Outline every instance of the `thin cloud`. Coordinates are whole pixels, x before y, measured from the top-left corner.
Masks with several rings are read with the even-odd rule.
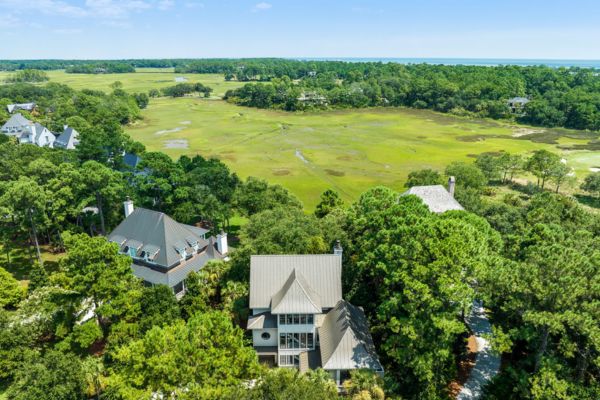
[[[0,28],[12,28],[17,27],[21,25],[21,20],[17,17],[13,15],[9,14],[7,14],[0,18]]]
[[[184,2],[184,7],[189,8],[204,8],[204,4],[199,2],[186,2],[185,4]]]
[[[112,0],[86,0],[86,6],[91,16],[103,18],[114,19],[127,18],[131,13],[146,10],[152,8],[152,3],[140,0],[122,0],[118,1]]]
[[[81,17],[87,14],[86,10],[80,7],[70,5],[64,1],[54,0],[31,0],[27,1],[19,0],[0,0],[0,7],[10,9],[16,12],[21,11],[38,11],[44,14],[51,15],[62,15],[72,17]]]
[[[269,9],[272,8],[272,4],[265,2],[260,2],[255,5],[253,9],[254,12],[259,11],[264,11]]]
[[[70,28],[66,28],[62,29],[54,29],[53,32],[57,34],[64,35],[70,35],[82,33],[82,30],[80,29],[75,28],[69,29]]]
[[[158,3],[157,8],[160,10],[167,10],[171,8],[175,5],[175,1],[173,0],[160,0]]]
[[[75,18],[88,18],[95,19],[104,24],[109,21],[122,20],[128,19],[132,14],[154,9],[163,11],[173,8],[175,4],[175,0],[85,0],[81,6],[71,5],[62,0],[0,0],[0,9],[5,9],[19,15],[24,14],[30,15],[36,12],[48,15],[53,15]],[[7,19],[5,14],[3,17],[5,21],[1,23],[3,27],[14,23],[14,20]],[[114,25],[124,25],[123,22]]]

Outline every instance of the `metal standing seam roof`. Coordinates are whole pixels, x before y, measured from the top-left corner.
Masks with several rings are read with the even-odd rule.
[[[267,311],[261,313],[249,316],[248,318],[247,325],[246,329],[250,330],[261,329],[273,328],[277,328],[277,323],[276,316]]]
[[[271,302],[271,314],[277,314],[301,313],[306,314],[317,314],[322,312],[319,295],[312,289],[301,273],[293,269],[288,279],[281,289],[277,293],[273,295]]]
[[[142,243],[144,245],[151,245],[159,248],[158,253],[153,260],[154,263],[165,268],[171,267],[181,260],[181,256],[176,249],[176,245],[188,248],[186,238],[195,237],[201,247],[207,245],[207,240],[197,234],[198,231],[193,231],[186,225],[177,222],[163,213],[142,208],[136,208],[131,214],[114,229],[108,237],[109,241],[120,243],[123,237],[124,238]]]
[[[444,186],[440,185],[432,185],[428,186],[418,186],[412,187],[401,195],[415,195],[421,199],[425,205],[427,205],[431,212],[440,213],[451,210],[465,210],[452,195],[448,192]]]
[[[250,298],[249,305],[251,309],[260,308],[267,309],[271,307],[271,301],[274,295],[281,290],[295,269],[297,277],[299,272],[310,288],[318,295],[321,308],[333,308],[342,297],[341,273],[342,269],[342,261],[340,255],[324,254],[322,255],[252,255],[250,266]]]
[[[377,356],[364,312],[359,308],[342,299],[326,316],[319,331],[320,351],[323,369],[327,370],[368,368],[381,371],[382,367]]]

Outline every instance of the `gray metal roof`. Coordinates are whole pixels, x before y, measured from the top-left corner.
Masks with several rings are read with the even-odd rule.
[[[7,109],[9,113],[12,113],[13,111],[21,109],[22,110],[30,111],[34,109],[36,104],[32,102],[30,103],[11,104],[7,105]]]
[[[330,254],[322,255],[252,255],[250,266],[250,308],[270,308],[272,297],[283,288],[294,270],[302,275],[307,285],[318,295],[321,308],[332,308],[342,297],[341,277],[342,265],[341,256]]]
[[[403,195],[415,195],[421,199],[425,205],[427,205],[430,210],[435,213],[442,213],[451,210],[464,210],[464,209],[445,188],[443,185],[431,185],[429,186],[419,186],[411,187],[410,189],[403,193]]]
[[[249,316],[246,329],[251,330],[258,329],[273,328],[277,328],[277,323],[276,316],[267,311],[261,313]]]
[[[291,273],[288,279],[281,289],[277,293],[273,295],[271,302],[271,313],[276,314],[303,313],[304,314],[317,314],[322,312],[319,295],[312,289],[301,273],[294,269]]]
[[[20,113],[16,113],[11,116],[2,127],[1,130],[13,129],[17,128],[16,129],[31,125],[33,124],[31,121],[26,118]]]
[[[135,154],[131,153],[126,153],[123,158],[123,160],[124,164],[131,168],[136,168],[137,166],[141,161],[141,157]]]
[[[142,208],[136,208],[121,224],[114,229],[108,237],[110,241],[121,243],[123,238],[139,242],[143,245],[152,245],[160,249],[153,261],[156,264],[165,268],[169,268],[176,264],[181,260],[182,256],[176,249],[185,249],[189,255],[192,251],[187,244],[186,238],[193,237],[196,239],[201,247],[207,246],[207,240],[197,234],[198,232],[190,229],[189,226],[179,223],[163,213]]]
[[[509,103],[520,103],[525,104],[527,103],[531,101],[527,98],[523,97],[515,97],[508,100]]]
[[[74,149],[79,143],[79,139],[78,141],[79,134],[76,130],[71,127],[66,127],[63,132],[63,133],[59,135],[54,143],[54,146],[70,150]]]
[[[321,361],[322,359],[322,368],[327,370],[368,368],[381,371],[382,367],[378,359],[365,315],[361,309],[352,305],[345,300],[341,300],[326,316],[319,331]]]

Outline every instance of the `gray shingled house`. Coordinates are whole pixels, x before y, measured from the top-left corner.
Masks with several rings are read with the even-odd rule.
[[[431,212],[437,213],[441,213],[452,210],[464,210],[463,206],[454,198],[455,182],[455,178],[450,176],[448,183],[448,190],[441,185],[413,186],[401,195],[414,195],[420,198],[425,205],[427,205]]]
[[[12,115],[9,119],[0,129],[1,132],[9,136],[16,137],[19,143],[30,143],[42,147],[47,146],[52,148],[56,137],[52,132],[42,125],[36,122],[35,123],[29,120],[19,113],[17,113]]]
[[[79,133],[73,128],[65,124],[63,131],[56,139],[54,143],[54,148],[61,148],[69,150],[75,149],[79,142]]]
[[[341,280],[342,266],[341,247],[337,247],[333,255],[256,255],[251,257],[250,272],[250,306],[252,313],[248,320],[247,329],[252,331],[253,343],[261,361],[282,367],[294,367],[302,371],[319,367],[329,372],[339,385],[348,378],[350,370],[368,368],[383,374],[383,369],[376,352],[364,312],[342,299],[342,287]]]
[[[184,294],[186,289],[185,280],[191,271],[198,272],[209,260],[225,258],[228,251],[227,234],[219,234],[216,238],[212,236],[207,237],[208,231],[201,228],[180,223],[163,213],[142,208],[134,208],[132,201],[127,200],[124,204],[126,218],[108,235],[108,240],[119,245],[121,252],[129,255],[132,259],[132,266],[134,274],[148,285],[162,284],[170,287],[179,299]]]
[[[36,104],[32,102],[28,103],[12,104],[7,105],[7,109],[9,113],[13,113],[15,111],[20,110],[29,111],[33,111],[36,106]]]

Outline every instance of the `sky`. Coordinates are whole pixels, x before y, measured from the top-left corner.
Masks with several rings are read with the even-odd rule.
[[[599,60],[600,53],[600,0],[273,0],[0,0],[0,59],[41,59],[48,58],[71,59],[166,58],[258,57],[364,57],[560,59]]]

